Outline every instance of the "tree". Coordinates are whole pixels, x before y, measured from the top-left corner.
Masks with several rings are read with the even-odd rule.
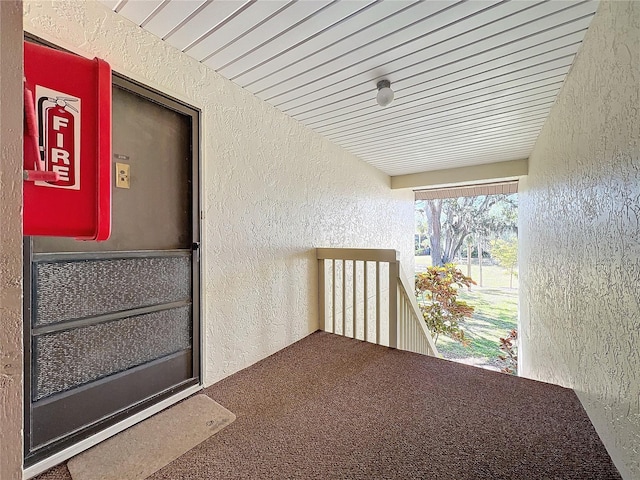
[[[517,264],[518,246],[516,237],[508,240],[498,239],[491,241],[491,254],[494,259],[496,259],[501,266],[509,271],[510,275],[510,288],[513,288],[513,283],[512,281],[515,268]]]
[[[423,200],[417,202],[416,209],[423,213],[427,219],[432,261],[432,265],[442,265],[452,262],[467,237],[472,233],[481,238],[488,238],[505,231],[516,231],[516,197],[512,195],[482,195],[475,196],[445,199]]]
[[[440,199],[424,201],[424,208],[423,210],[427,220],[430,249],[430,253],[433,265],[443,265],[442,261],[441,236],[441,222],[436,220],[441,218],[442,200]],[[433,259],[438,259],[438,262],[437,262]]]
[[[468,343],[460,326],[461,321],[473,314],[475,308],[457,299],[458,288],[465,286],[469,287],[475,283],[471,278],[466,276],[452,264],[445,265],[428,267],[425,272],[417,274],[415,288],[419,306],[427,326],[434,336],[434,342],[437,342],[439,335],[444,334],[466,346]]]
[[[426,237],[428,233],[428,226],[426,217],[423,210],[415,209],[415,225],[416,233],[418,238],[415,250],[416,250],[415,255],[422,255],[426,247],[425,243],[429,242]]]

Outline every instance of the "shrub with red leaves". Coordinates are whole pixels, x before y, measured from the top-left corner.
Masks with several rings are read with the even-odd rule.
[[[465,338],[464,333],[459,324],[466,318],[471,317],[475,308],[462,301],[457,299],[458,289],[464,286],[469,287],[477,283],[470,278],[466,276],[452,264],[446,264],[442,266],[436,266],[428,267],[426,271],[416,275],[415,290],[423,317],[436,342],[441,333],[467,346],[469,342]]]
[[[502,355],[499,355],[498,358],[507,364],[505,367],[501,369],[501,372],[514,375],[517,375],[517,367],[518,361],[516,345],[517,339],[517,330],[513,329],[506,338],[500,338],[500,344],[499,349],[506,354]]]

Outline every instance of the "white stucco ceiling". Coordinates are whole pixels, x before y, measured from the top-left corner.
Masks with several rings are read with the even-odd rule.
[[[291,1],[269,0],[100,0],[110,8],[243,87],[391,176],[527,158],[565,77],[597,7],[597,1],[531,0],[506,1],[484,0],[461,1],[367,0],[309,0]],[[384,110],[375,103],[377,81],[388,78],[395,93],[395,101]]]

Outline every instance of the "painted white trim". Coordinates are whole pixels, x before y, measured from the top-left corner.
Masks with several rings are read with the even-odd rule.
[[[528,159],[517,160],[446,169],[396,176],[391,177],[391,189],[409,188],[418,189],[488,183],[509,180],[515,180],[528,174]]]
[[[202,385],[197,385],[188,388],[112,426],[53,455],[23,470],[23,480],[28,480],[78,454],[119,433],[124,430],[144,420],[178,402],[202,389]]]

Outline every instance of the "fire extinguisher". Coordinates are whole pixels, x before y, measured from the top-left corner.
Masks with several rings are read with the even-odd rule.
[[[55,172],[59,175],[59,180],[54,182],[46,182],[60,186],[72,186],[76,183],[75,118],[72,112],[79,112],[70,102],[74,102],[78,99],[63,97],[44,97],[39,99],[38,103],[40,151],[41,158],[44,162],[46,171]]]
[[[25,82],[23,86],[24,118],[24,131],[23,138],[24,164],[23,176],[25,181],[32,182],[57,182],[60,176],[54,172],[47,172],[40,155],[39,146],[38,130],[34,103],[33,94]]]

